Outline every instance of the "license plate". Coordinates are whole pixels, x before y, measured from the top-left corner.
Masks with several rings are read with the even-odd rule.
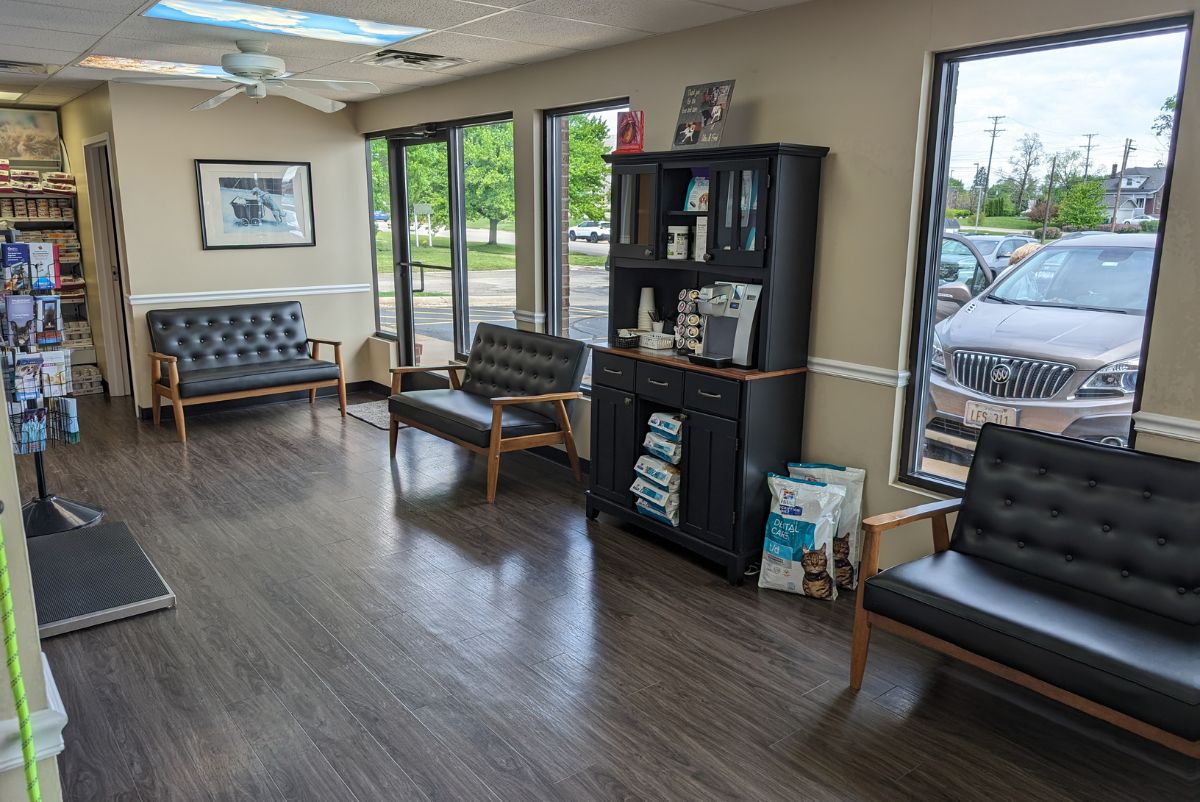
[[[964,414],[964,423],[969,426],[979,427],[988,422],[1011,426],[1016,426],[1018,418],[1018,409],[1009,407],[972,401],[967,401]]]

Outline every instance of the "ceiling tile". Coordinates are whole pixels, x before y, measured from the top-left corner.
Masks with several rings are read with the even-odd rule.
[[[490,5],[485,3],[459,2],[455,0],[368,0],[270,0],[271,4],[294,9],[385,23],[416,26],[437,30],[461,24],[502,10],[500,1]]]
[[[269,33],[238,30],[222,27],[133,16],[112,31],[111,36],[145,41],[212,48],[224,53],[236,52],[235,41],[242,39],[260,40],[268,44],[268,53],[279,57],[297,56],[329,62],[340,60],[373,51],[373,47]]]
[[[324,66],[306,73],[301,77],[323,77],[348,80],[365,80],[374,82],[380,85],[389,84],[429,85],[445,82],[452,79],[441,72],[378,66],[354,63],[343,62]]]
[[[523,42],[579,49],[592,49],[625,42],[644,37],[646,33],[623,28],[518,11],[507,12],[458,27],[455,32]]]
[[[89,89],[66,89],[61,91],[56,90],[52,91],[40,90],[28,94],[22,97],[21,103],[52,105],[61,105],[85,93]]]
[[[530,12],[657,33],[664,33],[712,23],[738,16],[742,13],[734,9],[685,0],[606,0],[601,3],[590,0],[535,0],[520,8],[521,12]]]
[[[3,44],[0,44],[0,60],[63,65],[69,64],[77,58],[80,53]]]
[[[799,5],[809,0],[719,0],[718,5],[730,7],[748,12],[760,11],[792,5]]]
[[[98,38],[96,34],[83,34],[22,27],[4,24],[0,24],[0,45],[14,45],[32,48],[47,48],[55,50],[82,53],[91,47]]]
[[[136,12],[146,5],[146,0],[38,0],[41,5],[61,6],[74,9],[82,9],[115,13],[120,14],[131,14]]]
[[[19,0],[0,0],[0,18],[4,24],[80,33],[104,34],[121,22],[125,14],[102,11],[93,11]]]
[[[101,39],[94,48],[93,52],[100,55],[200,64],[219,65],[223,54],[231,51],[227,48],[200,47],[122,38],[111,36]],[[307,58],[289,56],[284,59],[288,70],[294,72],[310,70],[330,63],[331,59]]]
[[[405,50],[471,59],[520,64],[551,59],[568,55],[576,51],[558,47],[463,34],[455,31],[433,33],[398,46]]]

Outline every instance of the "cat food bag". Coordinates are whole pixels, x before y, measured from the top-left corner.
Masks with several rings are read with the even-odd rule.
[[[644,449],[652,455],[673,465],[678,465],[682,457],[682,444],[671,440],[651,430],[647,434],[643,442]]]
[[[771,498],[765,535],[763,556],[759,576],[759,587],[780,590],[832,601],[837,598],[837,584],[834,578],[833,540],[836,533],[846,490],[840,486],[791,478],[772,473],[767,475]]]
[[[679,525],[679,515],[678,506],[671,508],[667,508],[661,507],[650,502],[643,498],[639,497],[635,500],[635,506],[638,512],[647,517],[669,526],[676,527]]]
[[[677,508],[679,504],[679,493],[669,491],[654,483],[639,476],[630,488],[635,495],[664,508]]]
[[[839,588],[852,589],[857,587],[859,565],[861,560],[862,540],[860,533],[862,514],[862,498],[865,479],[865,470],[857,468],[820,463],[788,463],[789,475],[794,478],[845,487],[846,495],[833,545],[835,579]]]
[[[649,418],[650,429],[664,438],[676,442],[680,442],[682,435],[683,414],[673,413],[655,412]]]
[[[635,464],[635,472],[641,477],[671,492],[678,492],[680,485],[680,470],[669,463],[649,455],[642,455]]]

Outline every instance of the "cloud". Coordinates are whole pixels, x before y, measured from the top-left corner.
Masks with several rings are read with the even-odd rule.
[[[157,4],[146,11],[145,16],[176,21],[201,23],[222,26],[374,46],[379,46],[404,39],[426,31],[422,28],[387,24],[273,7],[235,2],[231,0],[161,0]]]

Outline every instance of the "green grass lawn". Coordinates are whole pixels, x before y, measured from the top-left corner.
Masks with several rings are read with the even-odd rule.
[[[480,242],[469,242],[467,246],[468,271],[516,269],[515,246],[510,244],[491,245]],[[435,237],[433,248],[424,245],[411,248],[411,257],[415,261],[435,266],[450,267],[450,237]],[[378,271],[382,273],[392,272],[393,262],[392,240],[389,232],[378,232],[376,240],[376,262]],[[574,253],[570,255],[571,265],[598,267],[604,264],[606,256]]]
[[[480,218],[481,219],[468,219],[465,226],[469,229],[489,229],[490,225],[489,220]],[[511,220],[505,220],[498,223],[498,230],[502,231],[511,232],[515,231],[515,221]]]
[[[998,217],[981,217],[980,225],[986,227],[1019,230],[1027,230],[1040,229],[1041,225],[1041,221],[1034,221],[1024,217],[1012,216]],[[966,226],[968,221],[962,221]]]

